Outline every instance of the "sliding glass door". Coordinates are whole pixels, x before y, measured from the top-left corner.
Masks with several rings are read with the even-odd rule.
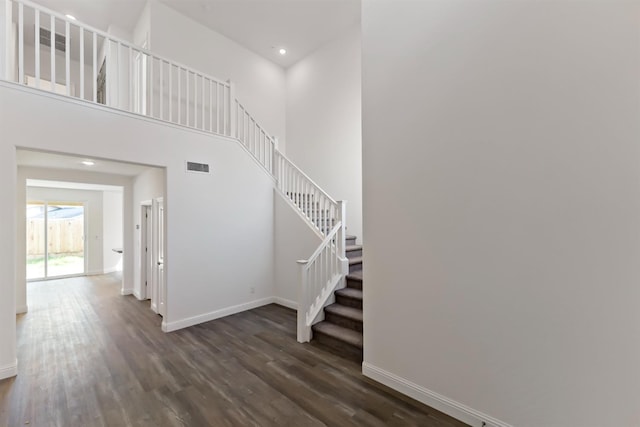
[[[42,279],[46,277],[45,261],[46,255],[46,246],[45,217],[46,205],[43,203],[27,203],[27,213],[26,224],[27,233],[26,240],[27,256],[26,260],[27,268],[27,280]]]
[[[35,201],[27,203],[27,234],[26,238],[27,254],[27,280],[35,280],[68,276],[81,275],[85,273],[85,223],[84,219],[85,208],[82,202],[39,202]]]

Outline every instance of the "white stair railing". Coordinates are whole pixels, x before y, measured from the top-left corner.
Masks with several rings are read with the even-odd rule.
[[[281,153],[278,150],[275,155],[276,173],[276,177],[278,189],[297,207],[312,228],[325,238],[339,219],[340,211],[339,204],[334,200],[301,170]]]
[[[13,79],[19,83],[83,100],[101,104],[214,134],[233,136],[231,115],[232,85],[166,58],[154,54],[147,50],[27,0],[13,0],[12,9],[17,8],[17,76]],[[56,70],[64,69],[64,76],[56,75]],[[40,37],[48,46],[43,48]]]
[[[229,81],[225,82],[168,59],[27,0],[11,0],[11,7],[16,13],[7,17],[9,26],[15,21],[16,25],[17,76],[12,76],[15,82],[85,101],[96,103],[209,133],[235,138],[276,180],[277,189],[286,197],[323,241],[308,260],[300,260],[300,289],[298,305],[298,342],[308,342],[311,337],[311,326],[317,319],[336,288],[344,285],[344,278],[348,270],[348,261],[345,255],[345,202],[334,200],[293,163],[277,150],[277,140],[266,132],[236,98],[234,85]],[[64,77],[55,74],[58,69],[64,69]],[[6,49],[5,56],[14,49]],[[43,48],[41,41],[48,44]]]
[[[297,341],[306,342],[310,341],[312,333],[311,327],[317,319],[329,299],[337,288],[344,286],[344,277],[348,271],[348,260],[344,257],[345,247],[345,229],[342,221],[338,220],[335,226],[329,231],[321,244],[308,260],[297,260],[300,269],[299,276],[300,285],[298,301],[297,322]],[[345,206],[344,202],[339,202],[339,219],[344,218]]]
[[[274,161],[277,147],[275,138],[271,137],[256,121],[241,103],[236,98],[232,111],[235,116],[234,126],[234,135],[264,168],[272,174],[274,174]]]

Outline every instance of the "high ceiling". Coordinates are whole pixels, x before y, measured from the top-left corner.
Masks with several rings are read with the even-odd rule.
[[[64,14],[71,14],[80,21],[103,31],[106,31],[109,25],[113,23],[121,28],[129,30],[133,29],[146,3],[146,0],[35,0],[35,2],[57,12]]]
[[[262,56],[286,68],[298,61],[326,43],[342,34],[360,21],[360,0],[159,0],[165,4],[196,21],[220,33]],[[35,0],[41,4],[58,12],[73,14],[78,20],[103,30],[112,24],[129,31],[133,29],[145,5],[145,0]],[[277,52],[282,47],[286,48],[287,54],[283,56]]]
[[[200,23],[222,34],[264,57],[284,67],[292,65],[329,41],[342,34],[360,21],[360,0],[160,0],[165,4]],[[286,48],[287,53],[284,57],[278,53],[280,47]]]

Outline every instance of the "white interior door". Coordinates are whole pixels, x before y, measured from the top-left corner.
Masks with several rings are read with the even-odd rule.
[[[153,232],[152,209],[151,202],[143,203],[141,207],[141,225],[140,246],[141,260],[140,258],[141,284],[141,299],[151,299],[152,295],[153,274],[154,270],[153,261],[153,247],[152,242]]]
[[[166,297],[165,274],[164,261],[165,263],[164,250],[164,240],[165,218],[164,205],[163,198],[156,199],[157,211],[157,225],[156,232],[158,237],[157,240],[157,270],[156,277],[158,297],[158,313],[164,317],[166,314]]]

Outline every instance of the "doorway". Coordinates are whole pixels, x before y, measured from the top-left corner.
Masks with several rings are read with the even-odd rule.
[[[140,299],[153,299],[152,294],[152,288],[154,281],[153,273],[154,269],[153,258],[153,244],[152,240],[153,234],[153,224],[152,201],[141,203],[141,222],[140,249],[141,261],[140,259],[141,282]]]
[[[150,299],[150,309],[162,316],[166,316],[166,298],[164,260],[165,211],[163,198],[159,197],[149,201],[141,202],[140,252],[141,281],[140,299]]]
[[[164,201],[162,197],[155,199],[156,206],[157,218],[156,226],[156,237],[157,266],[156,275],[157,275],[156,286],[157,301],[158,313],[164,317],[166,314],[166,291],[165,280],[164,257],[164,240],[165,220]]]
[[[86,232],[85,215],[85,205],[81,202],[66,202],[28,201],[26,210],[27,222],[27,234],[26,239],[27,245],[27,280],[39,280],[84,275],[86,270],[86,257],[85,236]]]

